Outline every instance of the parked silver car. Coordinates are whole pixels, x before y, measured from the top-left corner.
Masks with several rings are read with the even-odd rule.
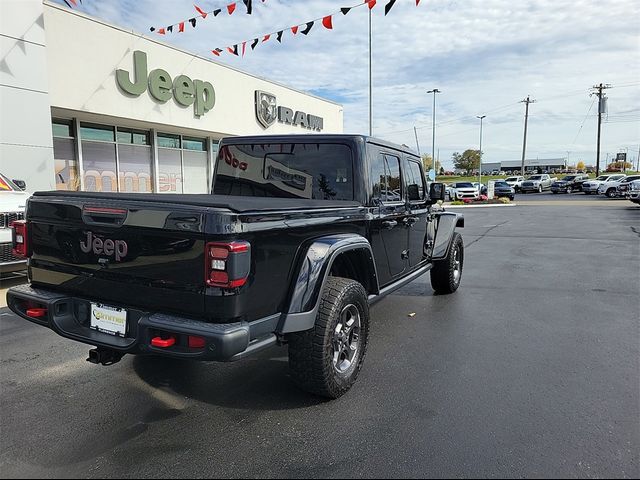
[[[626,198],[632,202],[640,205],[640,179],[635,181],[631,182],[628,190],[626,194]]]
[[[585,181],[582,185],[582,190],[586,195],[594,194],[598,193],[598,188],[604,183],[610,181],[616,181],[624,178],[624,174],[607,174],[598,176],[596,179]]]

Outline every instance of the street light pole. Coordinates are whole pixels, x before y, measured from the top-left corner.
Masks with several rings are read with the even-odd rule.
[[[436,114],[436,95],[437,93],[441,93],[441,91],[436,88],[427,92],[428,94],[433,93],[433,108],[432,131],[432,159],[435,159],[435,144]]]
[[[483,119],[486,118],[486,114],[481,116],[477,116],[480,120],[480,132],[479,153],[479,157],[480,159],[478,172],[479,184],[479,194],[481,194],[482,188],[482,184],[481,180],[482,174],[481,175],[482,163],[482,141],[483,123]]]

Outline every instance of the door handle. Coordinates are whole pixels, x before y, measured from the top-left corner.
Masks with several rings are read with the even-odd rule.
[[[394,228],[397,224],[398,222],[394,220],[389,220],[391,221],[384,221],[383,220],[382,225],[384,228],[389,230]]]
[[[419,219],[418,217],[408,217],[404,218],[403,222],[405,225],[410,227],[417,223]]]

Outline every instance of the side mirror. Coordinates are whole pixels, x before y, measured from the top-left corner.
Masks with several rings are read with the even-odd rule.
[[[14,179],[12,180],[15,185],[22,190],[26,190],[26,182],[22,180]]]
[[[439,200],[444,201],[445,197],[446,189],[444,183],[437,183],[435,182],[430,184],[429,195],[431,202],[435,203]]]
[[[421,200],[419,193],[419,189],[418,185],[414,184],[411,184],[407,186],[408,195],[409,197],[409,201],[417,201]]]

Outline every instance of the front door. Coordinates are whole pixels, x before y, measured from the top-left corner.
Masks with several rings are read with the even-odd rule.
[[[404,272],[408,264],[408,240],[406,232],[407,205],[404,199],[404,191],[401,179],[400,157],[394,154],[388,154],[380,152],[372,161],[371,171],[374,191],[374,201],[378,206],[378,213],[371,223],[371,238],[380,286],[390,283]]]
[[[409,211],[405,221],[406,228],[408,233],[408,255],[410,268],[414,268],[425,260],[427,255],[425,246],[429,248],[427,236],[429,211],[427,201],[426,184],[421,163],[418,160],[408,159],[405,169],[405,182],[409,204]]]

